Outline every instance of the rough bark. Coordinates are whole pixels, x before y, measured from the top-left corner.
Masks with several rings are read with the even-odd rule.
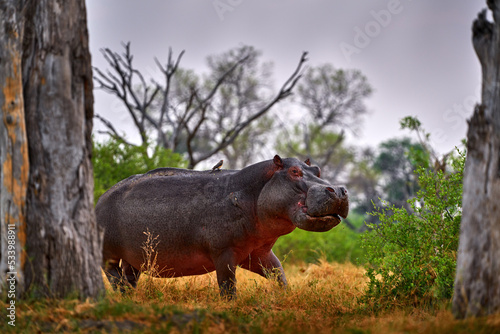
[[[23,64],[24,99],[29,147],[30,172],[27,197],[27,237],[26,248],[29,259],[26,264],[26,286],[33,294],[60,297],[75,293],[82,298],[96,296],[102,291],[103,285],[100,268],[102,257],[102,233],[97,226],[93,206],[93,175],[91,161],[91,137],[93,112],[92,73],[88,43],[85,0],[58,1],[54,0],[29,1],[26,13]]]
[[[488,22],[484,10],[473,24],[473,44],[482,67],[482,104],[477,106],[469,123],[468,136],[468,153],[465,167],[463,193],[463,210],[453,304],[453,310],[456,317],[460,318],[490,314],[500,310],[500,143],[500,66],[500,0],[486,1],[493,14],[494,22]]]
[[[16,278],[17,284],[21,286],[24,282],[22,269],[26,258],[23,248],[26,240],[25,204],[29,165],[22,92],[22,81],[21,64],[22,32],[23,28],[19,1],[9,0],[0,0],[0,94],[0,106],[2,117],[0,124],[0,251],[0,292],[6,282],[6,278]],[[21,290],[13,288],[18,292]]]

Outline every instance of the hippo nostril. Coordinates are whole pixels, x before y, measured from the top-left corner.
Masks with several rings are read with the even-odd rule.
[[[334,189],[330,187],[326,187],[326,190],[330,191],[328,192],[333,192],[334,194],[335,190]]]
[[[340,188],[342,195],[343,196],[347,195],[347,189],[343,187],[340,187]]]

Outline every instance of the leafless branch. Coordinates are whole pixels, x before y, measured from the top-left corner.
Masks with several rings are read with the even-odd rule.
[[[191,168],[231,145],[242,131],[267,112],[276,104],[290,95],[301,77],[304,64],[307,60],[307,52],[303,53],[297,66],[281,87],[278,92],[270,101],[259,107],[251,105],[258,97],[248,98],[248,94],[256,91],[256,85],[246,86],[242,83],[245,79],[244,70],[246,65],[252,67],[257,53],[251,48],[247,47],[240,49],[238,58],[230,61],[223,58],[223,66],[214,71],[215,77],[213,84],[208,87],[191,82],[175,81],[184,50],[175,58],[169,49],[167,64],[162,64],[157,58],[153,58],[164,78],[160,84],[151,79],[152,84],[147,82],[147,78],[133,65],[133,57],[130,50],[130,43],[123,43],[124,52],[119,54],[107,48],[100,50],[109,66],[108,70],[94,69],[96,86],[118,97],[125,106],[141,136],[143,143],[147,142],[146,127],[152,127],[157,134],[158,144],[175,151],[183,140],[184,142]],[[213,139],[213,147],[207,152],[201,152],[195,145],[196,141],[205,136],[210,125],[224,125],[229,118],[233,125],[221,132],[221,138]],[[218,115],[214,101],[224,94],[221,88],[225,86],[232,87],[236,104]],[[116,130],[100,118],[108,128],[110,135],[121,138]],[[180,89],[173,95],[173,88]],[[174,87],[173,82],[179,85]],[[258,109],[254,112],[247,111]]]
[[[114,138],[119,140],[130,146],[137,146],[127,141],[124,137],[119,134],[110,121],[98,114],[95,114],[95,117],[101,121],[109,130],[110,131],[99,131],[99,133],[107,134]]]
[[[172,52],[171,48],[169,49],[168,62],[164,68],[155,56],[155,61],[157,65],[161,71],[165,76],[165,88],[163,91],[164,97],[164,101],[162,105],[161,110],[159,121],[160,125],[163,124],[163,120],[167,112],[170,105],[169,102],[169,96],[171,84],[171,80],[173,76],[177,70],[182,57],[184,54],[184,50],[179,54],[175,63],[172,60]]]
[[[304,63],[307,61],[307,52],[303,52],[299,62],[295,70],[289,78],[285,82],[280,89],[277,95],[273,99],[257,112],[251,116],[245,121],[237,124],[231,129],[227,131],[225,135],[217,146],[209,152],[203,155],[199,158],[195,160],[195,163],[205,160],[232,144],[239,134],[255,120],[263,115],[271,109],[277,103],[290,95],[291,95],[293,89],[300,78]]]
[[[94,68],[94,80],[98,83],[97,87],[117,96],[123,103],[127,110],[140,134],[143,144],[148,141],[145,125],[145,121],[149,122],[159,130],[161,126],[148,115],[148,111],[157,95],[161,91],[158,85],[152,88],[148,85],[142,73],[133,66],[133,57],[130,51],[130,43],[122,43],[125,50],[122,55],[112,51],[108,48],[100,49],[103,56],[110,66],[111,69],[104,72],[97,68]],[[134,78],[137,78],[139,82],[138,91],[134,83]],[[112,132],[116,137],[116,131]]]

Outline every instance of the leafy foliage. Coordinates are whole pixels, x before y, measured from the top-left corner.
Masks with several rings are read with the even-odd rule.
[[[297,229],[290,234],[279,238],[273,248],[273,252],[277,255],[279,259],[283,260],[287,263],[303,262],[310,263],[317,263],[320,259],[324,259],[330,262],[336,262],[340,263],[349,262],[360,264],[365,262],[364,252],[360,246],[360,234],[350,229],[343,223],[330,231],[325,233],[315,233]],[[349,220],[356,228],[363,223],[364,215],[349,213]]]
[[[372,202],[380,197],[380,190],[379,184],[381,177],[381,172],[374,168],[375,156],[374,150],[370,148],[366,148],[361,150],[356,155],[356,156],[348,178],[347,188],[350,192],[349,202],[350,200],[351,205],[349,216],[354,212],[363,215],[374,208]]]
[[[354,204],[351,212],[356,212],[363,215],[373,210],[374,206],[380,206],[382,199],[388,205],[393,205],[398,208],[404,208],[411,210],[408,200],[414,197],[419,189],[418,178],[415,172],[419,167],[429,168],[430,164],[428,151],[419,143],[407,137],[403,138],[393,138],[380,143],[377,150],[366,148],[358,151],[350,168],[347,185],[350,192],[350,202]],[[379,224],[378,216],[371,215],[366,218],[366,226],[361,227],[361,231],[367,229],[368,224]]]
[[[354,159],[354,147],[346,145],[344,135],[332,131],[313,123],[305,124],[296,124],[290,132],[291,137],[278,137],[276,141],[275,147],[277,151],[287,156],[293,156],[303,160],[309,158],[322,169],[322,177],[333,183],[338,182],[341,174]]]
[[[96,203],[100,196],[112,186],[118,182],[134,174],[140,174],[159,167],[185,167],[186,163],[182,158],[180,154],[170,152],[171,151],[158,146],[152,148],[148,145],[136,146],[124,144],[121,140],[112,138],[102,143],[93,141],[93,152],[92,161],[94,168],[94,199]]]
[[[408,138],[390,139],[380,144],[380,151],[375,160],[373,167],[383,175],[385,180],[383,188],[386,200],[398,207],[406,206],[407,201],[414,196],[418,188],[417,178],[415,172],[419,166],[424,167],[428,167],[428,157],[420,144],[414,142]]]
[[[459,155],[451,159],[452,171],[445,173],[441,171],[431,171],[422,167],[417,170],[419,184],[421,188],[416,197],[407,201],[411,206],[411,211],[393,206],[379,207],[372,215],[378,216],[381,224],[369,226],[374,229],[363,236],[362,244],[366,252],[367,260],[370,265],[367,269],[368,285],[364,296],[361,301],[376,308],[400,305],[416,305],[430,303],[452,297],[461,215],[462,182],[465,154],[457,150]]]
[[[365,98],[369,97],[372,93],[372,89],[368,82],[366,77],[358,70],[351,70],[335,69],[331,64],[326,64],[315,67],[310,67],[304,75],[303,80],[299,83],[298,92],[300,103],[307,111],[314,122],[322,128],[327,126],[335,128],[356,128],[360,121],[360,117],[366,114]]]

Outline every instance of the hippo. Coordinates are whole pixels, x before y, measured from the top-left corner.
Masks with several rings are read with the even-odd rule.
[[[175,277],[204,274],[215,270],[221,296],[231,299],[236,296],[235,270],[238,266],[268,278],[275,277],[281,286],[286,287],[287,282],[281,263],[272,251],[272,247],[278,238],[291,232],[296,228],[316,232],[329,231],[348,216],[349,204],[347,190],[341,186],[332,186],[320,177],[320,168],[311,164],[308,158],[305,163],[295,158],[282,158],[277,155],[272,159],[260,162],[239,170],[226,170],[198,171],[175,168],[159,168],[146,173],[132,176],[116,184],[100,197],[95,209],[98,224],[104,228],[103,253],[103,269],[113,287],[123,291],[126,285],[135,286],[146,261],[143,248],[147,238],[146,231],[157,238],[156,250],[157,277]]]

